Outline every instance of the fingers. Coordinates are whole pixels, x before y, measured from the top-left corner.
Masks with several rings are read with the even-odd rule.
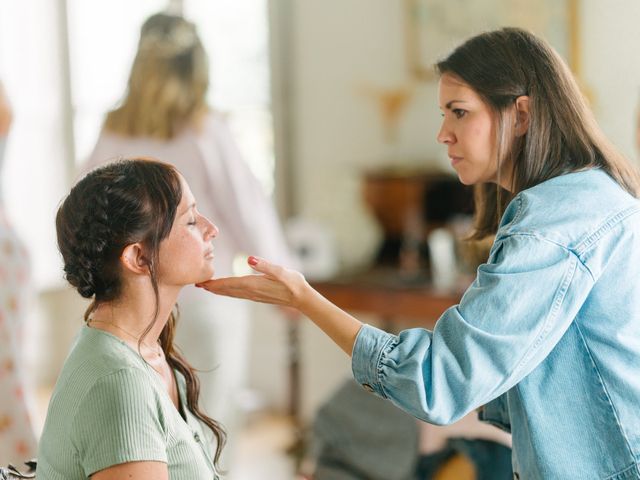
[[[247,259],[249,265],[258,273],[240,277],[218,278],[199,283],[195,285],[215,294],[247,299],[258,302],[289,306],[297,308],[303,293],[308,284],[300,273],[269,262],[259,257],[252,256]]]
[[[195,284],[195,286],[206,290],[210,292],[220,294],[227,295],[226,291],[227,292],[240,289],[239,282],[242,282],[243,277],[228,277],[226,278],[212,279],[202,282]]]
[[[278,277],[280,273],[284,270],[283,267],[273,264],[259,257],[249,256],[247,261],[250,266],[255,270],[261,273],[275,277]]]
[[[265,287],[265,281],[270,282],[274,280],[267,280],[266,275],[247,275],[239,277],[229,277],[209,280],[196,284],[197,287],[202,288],[212,293],[220,295],[256,300],[256,295],[260,296],[264,295],[263,291]]]
[[[195,285],[212,293],[220,295],[246,299],[258,302],[274,304],[280,305],[284,304],[291,305],[291,293],[287,287],[278,280],[266,275],[260,274],[240,277],[231,277],[209,280]]]

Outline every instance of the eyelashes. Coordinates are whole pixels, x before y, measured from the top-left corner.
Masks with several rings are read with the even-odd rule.
[[[462,109],[453,109],[452,111],[458,120],[459,119],[463,118],[467,113],[467,111]]]
[[[464,117],[465,117],[468,112],[468,111],[461,109],[453,109],[452,112],[456,118],[456,119],[460,119]],[[445,113],[441,112],[440,116],[444,118],[445,117]]]

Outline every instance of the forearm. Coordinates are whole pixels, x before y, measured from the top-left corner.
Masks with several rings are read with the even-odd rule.
[[[305,290],[298,307],[301,313],[308,317],[313,322],[339,346],[346,353],[351,357],[356,337],[362,326],[362,323],[352,316],[333,304],[310,286]]]

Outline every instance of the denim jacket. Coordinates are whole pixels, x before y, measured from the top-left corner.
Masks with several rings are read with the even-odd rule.
[[[352,367],[356,381],[420,419],[437,424],[449,424],[481,406],[480,418],[512,433],[514,478],[526,479],[640,479],[640,203],[598,168],[556,177],[519,193],[506,209],[487,263],[480,266],[476,278],[457,306],[451,307],[440,317],[433,331],[412,328],[394,336],[365,324],[357,336],[353,351]]]

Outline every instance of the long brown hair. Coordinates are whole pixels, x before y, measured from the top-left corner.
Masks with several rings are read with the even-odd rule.
[[[636,197],[640,194],[640,178],[636,170],[602,133],[570,70],[554,49],[543,40],[524,30],[516,28],[506,28],[473,36],[435,65],[439,74],[451,74],[472,88],[493,111],[497,120],[497,158],[499,175],[502,166],[508,165],[512,168],[511,189],[507,190],[492,184],[477,185],[475,190],[476,206],[473,239],[481,239],[496,232],[504,209],[509,201],[519,192],[559,175],[595,167],[600,168],[607,173],[623,188]],[[529,96],[529,128],[524,136],[515,138],[514,131],[516,121],[515,100],[521,96]]]
[[[182,195],[182,190],[177,170],[172,165],[149,159],[138,158],[113,162],[90,172],[74,186],[58,210],[56,217],[58,246],[63,258],[65,278],[85,298],[94,299],[85,313],[85,323],[99,305],[118,299],[123,291],[118,260],[124,248],[129,244],[140,242],[144,247],[151,281],[155,295],[156,309],[154,316],[139,340],[138,347],[158,320],[159,299],[157,274],[160,244],[170,233]],[[187,408],[211,430],[218,440],[213,462],[217,465],[227,435],[221,425],[201,411],[198,405],[200,387],[196,372],[173,344],[178,315],[175,308],[158,338],[169,365],[184,376],[187,389]]]
[[[107,114],[104,127],[108,131],[125,136],[145,136],[165,140],[171,139],[185,127],[189,125],[197,125],[198,120],[207,109],[206,94],[209,82],[207,56],[194,24],[179,16],[160,13],[148,18],[142,26],[138,48],[131,70],[126,94],[119,106]]]

